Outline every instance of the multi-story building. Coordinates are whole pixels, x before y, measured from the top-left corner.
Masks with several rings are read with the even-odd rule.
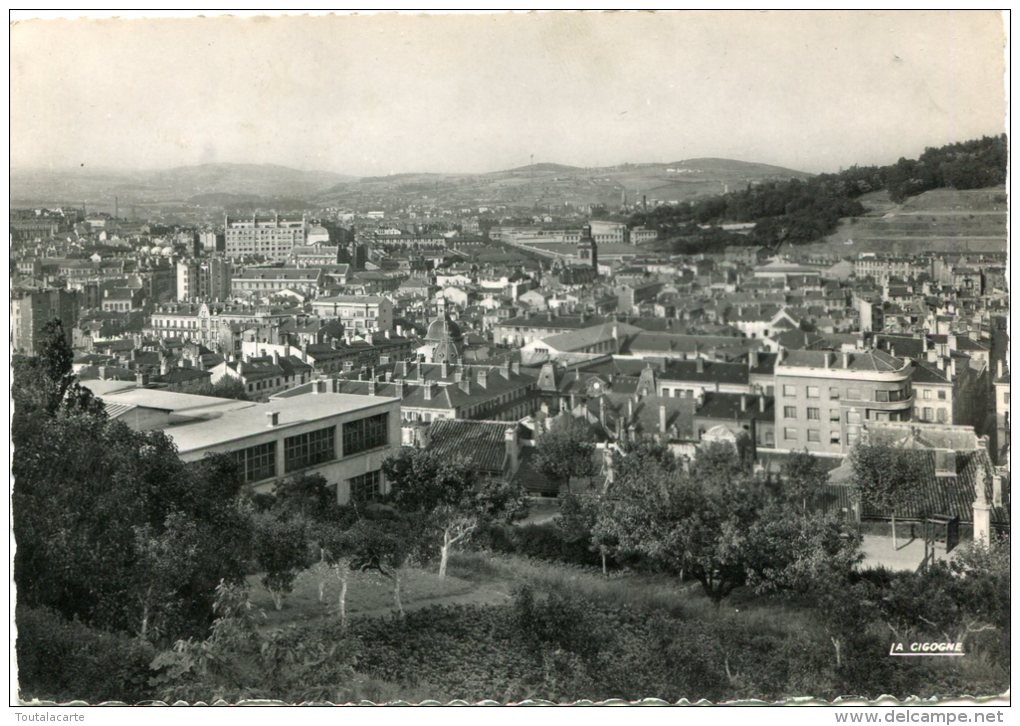
[[[61,323],[68,343],[72,343],[72,332],[78,320],[80,302],[78,293],[61,289],[48,289],[46,290],[12,291],[11,307],[12,345],[13,351],[28,354],[36,354],[43,339],[43,328],[49,322],[57,318]]]
[[[237,297],[267,297],[287,291],[293,291],[307,297],[314,297],[321,288],[323,276],[319,268],[248,268],[234,274],[231,283],[231,293]]]
[[[295,245],[304,244],[306,237],[306,220],[286,220],[275,214],[272,218],[263,218],[253,215],[251,219],[235,220],[225,217],[225,252],[229,257],[260,256],[277,261],[282,261],[287,259]]]
[[[313,312],[323,318],[338,318],[346,330],[358,331],[389,330],[393,327],[393,304],[387,297],[378,296],[337,295],[319,298],[312,302]]]
[[[304,474],[319,474],[337,491],[337,503],[368,502],[385,493],[387,485],[381,465],[400,445],[400,406],[397,399],[325,393],[317,387],[310,394],[226,411],[213,418],[198,418],[168,426],[162,430],[172,439],[179,455],[185,462],[199,461],[208,454],[228,454],[236,459],[247,482],[260,492],[269,492],[277,480]]]
[[[775,416],[776,448],[781,451],[806,451],[820,455],[845,455],[859,438],[861,427],[866,421],[909,421],[914,402],[911,378],[913,369],[910,363],[881,351],[847,352],[791,350],[781,351],[775,367]]]
[[[160,306],[153,313],[145,333],[161,339],[181,339],[203,344],[211,348],[232,352],[240,346],[240,333],[246,327],[275,324],[294,318],[293,311],[271,308],[259,308],[247,306],[216,305],[207,303],[195,304],[180,303]],[[225,344],[226,339],[236,339],[237,346]]]
[[[187,260],[176,262],[177,300],[182,302],[200,300],[220,301],[229,299],[231,292],[231,284],[233,272],[232,261],[218,257],[214,257],[206,260]]]

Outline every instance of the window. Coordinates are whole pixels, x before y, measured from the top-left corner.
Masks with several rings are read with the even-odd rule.
[[[807,420],[820,420],[820,408],[810,407],[807,410]]]
[[[335,427],[328,427],[322,429],[286,438],[284,442],[285,458],[285,471],[289,472],[331,460],[335,458]]]
[[[923,399],[928,400],[932,399],[931,398],[931,390],[927,389],[926,388],[923,392]]]
[[[796,419],[796,408],[793,406],[784,406],[784,417],[790,419]]]
[[[838,387],[829,387],[829,396],[830,400],[839,400],[840,396],[840,392]]]
[[[381,493],[381,470],[376,470],[352,478],[348,480],[350,495],[350,501],[361,504],[375,501]]]
[[[840,412],[837,408],[829,411],[829,418],[830,422],[838,423],[840,420]]]
[[[245,482],[255,482],[274,477],[276,473],[276,442],[270,442],[234,452],[233,456],[242,470]]]
[[[820,442],[820,435],[818,429],[807,429],[807,442]]]
[[[945,390],[939,390],[938,393],[938,400],[946,400],[947,396]]]
[[[816,399],[820,397],[820,390],[818,386],[807,386],[806,390],[806,394],[808,398],[816,398]]]
[[[343,453],[345,457],[388,444],[388,413],[377,415],[343,424]]]
[[[875,400],[878,402],[889,402],[890,398],[890,392],[883,390],[876,390],[875,395]]]
[[[841,436],[839,431],[833,430],[830,433],[830,444],[835,445],[839,445],[841,442]]]
[[[796,396],[796,386],[790,385],[783,385],[783,395],[785,396],[792,397]]]
[[[933,421],[933,409],[930,407],[923,407],[922,421]]]
[[[1003,402],[1005,405],[1009,405],[1010,400],[1010,394],[1011,393],[1007,392],[1003,394]]]
[[[797,440],[797,428],[784,428],[784,440]]]
[[[940,408],[937,412],[937,419],[939,423],[947,423],[947,413],[945,409]]]

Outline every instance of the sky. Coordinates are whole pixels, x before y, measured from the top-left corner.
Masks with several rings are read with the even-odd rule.
[[[808,172],[831,171],[854,164],[882,164],[917,155],[926,147],[1002,132],[1005,126],[1004,37],[1000,13],[955,11],[731,12],[662,11],[633,13],[553,13],[81,20],[22,20],[11,27],[11,165],[15,168],[119,167],[145,169],[215,162],[266,163],[363,176],[407,172],[484,172],[543,162],[590,166],[721,157],[775,164]]]

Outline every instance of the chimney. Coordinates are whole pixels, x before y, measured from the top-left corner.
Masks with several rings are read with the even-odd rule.
[[[628,406],[628,421],[633,421],[634,417],[634,402],[633,398],[627,398]]]
[[[749,369],[757,368],[759,364],[758,350],[750,350],[748,358]]]
[[[697,373],[704,373],[704,359],[699,357],[696,360],[696,369]]]
[[[483,388],[487,388],[487,369],[482,369],[478,371],[477,379],[479,386]]]
[[[268,412],[265,414],[267,418],[268,422],[267,427],[272,428],[278,426],[279,422],[279,412],[274,411],[272,412]]]
[[[500,371],[502,376],[506,379],[510,379],[510,363],[509,359],[505,359],[500,367]]]
[[[599,419],[602,425],[605,426],[606,422],[605,399],[605,395],[599,397]]]
[[[272,361],[274,365],[279,365],[280,356],[277,350],[273,350],[272,355]]]
[[[843,350],[842,361],[842,366],[845,370],[849,367],[849,352]]]
[[[428,401],[432,399],[432,383],[428,382],[422,386],[424,399]]]
[[[520,373],[520,365],[519,361],[513,361],[511,365],[512,372],[516,375]]]
[[[740,394],[740,409],[742,413],[747,412],[747,399],[745,394]]]
[[[760,394],[758,398],[759,404],[759,410],[761,413],[765,412],[766,405],[765,394]]]
[[[459,383],[459,388],[466,394],[471,394],[470,385],[470,377],[462,377]]]
[[[463,369],[458,366],[454,371],[453,375],[453,379],[455,383],[460,383],[463,378]]]
[[[1001,358],[996,361],[996,378],[1003,378],[1003,362]]]
[[[830,366],[830,358],[829,351],[828,353],[827,351],[823,353],[824,367],[827,370]]]
[[[148,375],[141,372],[136,372],[136,387],[144,387],[148,385]],[[101,379],[105,377],[104,375],[106,371],[106,367],[100,367],[100,375]]]
[[[509,462],[510,472],[511,477],[516,473],[519,467],[519,448],[516,424],[511,427],[508,427],[505,432],[506,457]]]
[[[404,395],[404,383],[402,379],[395,380],[394,389],[394,394],[396,398],[402,399]]]
[[[397,337],[403,337],[403,330],[402,325],[396,325],[395,330]]]
[[[665,404],[659,404],[659,430],[661,435],[665,436],[667,427],[667,412]]]
[[[368,382],[368,395],[372,396],[376,396],[376,381],[374,377],[371,377]]]
[[[441,364],[441,378],[445,379],[449,376],[449,372],[448,363],[444,360]]]

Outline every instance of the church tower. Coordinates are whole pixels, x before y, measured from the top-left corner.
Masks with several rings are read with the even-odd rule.
[[[577,255],[579,259],[590,264],[597,276],[598,271],[597,250],[597,245],[592,234],[592,228],[590,224],[585,224],[582,228],[581,237],[578,242],[577,251]]]

